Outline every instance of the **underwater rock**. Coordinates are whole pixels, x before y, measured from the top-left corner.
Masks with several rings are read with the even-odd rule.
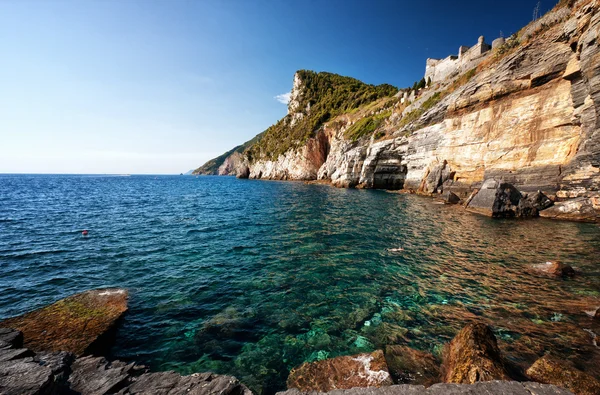
[[[570,277],[575,276],[576,272],[570,265],[564,264],[558,261],[549,261],[542,264],[534,265],[534,269],[537,271],[555,276],[562,277]]]
[[[414,384],[428,386],[440,382],[440,373],[439,364],[435,357],[431,354],[410,348],[410,347],[398,345],[386,346],[385,353],[385,357],[389,371],[395,383],[402,384]]]
[[[503,380],[511,380],[505,368],[502,358],[500,350],[497,344],[496,338],[491,330],[487,325],[480,323],[470,323],[465,326],[452,340],[444,351],[444,367],[443,381],[447,383],[464,383],[471,384],[480,381]]]
[[[377,387],[393,385],[382,350],[374,351],[376,352],[334,358],[310,363],[305,363],[293,369],[288,376],[287,384],[288,388],[296,388],[302,391],[320,391],[324,392],[336,389],[347,389],[357,387]]]
[[[19,329],[23,334],[25,346],[35,351],[64,351],[71,352],[76,355],[82,355],[102,348],[117,321],[127,310],[127,291],[123,289],[100,289],[88,291],[68,297],[51,305],[29,313],[0,322],[0,326]]]
[[[587,395],[600,394],[600,382],[593,377],[547,355],[537,360],[526,372],[528,376],[532,379],[542,383],[557,385],[568,389],[574,393],[580,395]]]

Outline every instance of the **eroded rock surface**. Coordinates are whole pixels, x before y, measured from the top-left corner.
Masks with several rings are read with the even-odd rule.
[[[479,323],[472,323],[466,325],[452,340],[444,352],[444,368],[443,381],[447,383],[457,383],[470,384],[481,381],[502,380],[511,380],[504,365],[503,359],[495,337],[491,330],[487,325]]]
[[[439,363],[432,354],[413,349],[407,346],[395,345],[385,347],[385,357],[388,367],[390,373],[395,382],[399,384],[412,384],[428,386],[441,382]]]
[[[551,207],[539,213],[541,217],[557,219],[590,222],[600,222],[600,196],[592,197],[591,198],[581,197],[557,203],[552,207]]]
[[[0,327],[16,328],[24,334],[24,346],[35,351],[66,351],[78,355],[82,355],[101,343],[103,336],[113,329],[116,322],[126,311],[128,294],[125,289],[102,289],[88,291],[66,298],[46,307],[0,322]]]
[[[355,387],[377,387],[393,385],[383,352],[379,350],[369,354],[361,354],[350,356],[345,356],[309,363],[304,363],[290,372],[287,382],[288,388],[296,388],[302,391],[320,391],[325,392],[337,389],[347,389]]]
[[[580,395],[595,395],[600,394],[600,382],[593,377],[572,367],[566,363],[555,359],[547,355],[535,362],[526,372],[528,376],[532,379],[542,383],[553,384],[568,389],[574,393]]]

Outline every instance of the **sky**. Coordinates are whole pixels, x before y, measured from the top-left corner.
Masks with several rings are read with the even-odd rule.
[[[254,137],[286,114],[285,98],[291,87],[295,70],[304,69],[331,72],[353,77],[372,84],[388,83],[402,88],[423,77],[426,57],[441,58],[457,53],[459,45],[473,46],[482,34],[488,43],[501,34],[508,37],[530,21],[538,0],[418,0],[89,0],[0,0],[0,173],[167,174],[178,174],[198,167],[206,161]],[[542,13],[553,7],[556,0],[541,0]]]

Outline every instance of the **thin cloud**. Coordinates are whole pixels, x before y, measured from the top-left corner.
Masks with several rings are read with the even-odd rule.
[[[275,96],[275,99],[281,103],[286,105],[289,103],[291,96],[291,92],[289,92]]]

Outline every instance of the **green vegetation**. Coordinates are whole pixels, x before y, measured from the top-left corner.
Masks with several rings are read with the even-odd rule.
[[[192,172],[193,175],[201,174],[208,175],[213,175],[217,174],[219,168],[229,156],[236,152],[243,153],[247,148],[251,146],[255,143],[261,138],[264,133],[263,132],[241,145],[237,146],[234,148],[217,157],[210,160],[200,167]]]
[[[273,159],[293,148],[300,146],[316,134],[317,130],[326,122],[338,115],[349,112],[384,97],[392,96],[398,92],[397,88],[387,84],[377,86],[366,84],[356,79],[325,72],[318,73],[311,71],[301,70],[297,72],[302,84],[302,93],[299,98],[298,111],[304,115],[291,127],[291,117],[286,116],[274,125],[268,128],[258,142],[247,149],[246,153],[252,161],[261,158]]]
[[[392,111],[390,108],[389,110],[373,115],[363,118],[359,120],[348,129],[345,133],[345,137],[349,139],[354,142],[364,136],[372,134],[375,131],[384,123],[384,121],[392,115]]]
[[[422,104],[420,108],[411,111],[404,116],[401,120],[399,126],[402,127],[408,125],[408,124],[417,120],[428,110],[438,103],[445,95],[442,95],[442,92],[436,92]]]

